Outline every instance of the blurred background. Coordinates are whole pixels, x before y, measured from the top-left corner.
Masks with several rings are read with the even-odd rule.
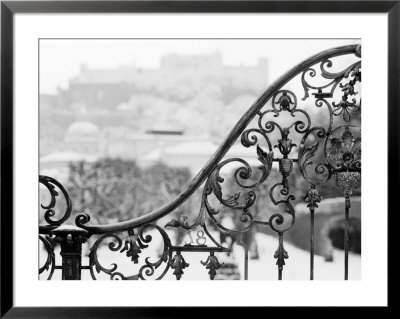
[[[361,43],[359,40],[305,39],[265,39],[243,40],[211,39],[195,40],[88,40],[40,39],[40,174],[50,176],[60,181],[70,193],[73,205],[73,214],[84,212],[89,214],[93,223],[106,224],[130,219],[150,212],[176,197],[201,169],[240,118],[272,82],[292,67],[315,53],[338,46]],[[344,202],[341,191],[333,181],[320,189],[320,194],[324,199],[315,215],[316,255],[316,279],[343,279],[343,232]],[[290,253],[284,271],[284,279],[307,279],[309,266],[309,211],[302,199],[309,186],[296,168],[289,179],[291,191],[295,196],[296,223],[291,230],[285,233],[285,249]],[[244,238],[250,249],[249,279],[276,279],[276,265],[272,255],[278,246],[276,234],[268,228],[257,225]],[[361,279],[361,190],[356,190],[352,200],[350,227],[350,279]],[[269,199],[269,188],[281,178],[275,166],[268,180],[257,189],[258,199],[251,213],[259,219],[266,220],[275,207]],[[162,228],[171,219],[184,214],[194,221],[200,209],[201,188],[170,216],[157,222]],[[226,157],[238,157],[246,159],[251,165],[259,166],[255,148],[244,148],[239,141],[233,145]],[[229,260],[234,264],[225,279],[243,279],[242,249],[233,243],[234,252]],[[305,103],[299,106],[307,110],[314,121],[326,122],[326,116]],[[178,244],[185,243],[188,235],[180,229],[169,233]],[[224,191],[231,194],[234,189],[233,175],[228,172],[224,182]],[[195,268],[189,267],[182,279],[208,279],[198,275]],[[296,93],[299,101],[302,96],[301,84],[298,80],[288,88]],[[227,240],[232,244],[235,240],[213,228],[213,233],[218,240]],[[220,222],[236,225],[239,221],[233,216]],[[112,264],[114,257],[104,252],[105,264]],[[49,195],[43,188],[41,201],[45,203]],[[196,258],[206,260],[204,256],[187,257],[201,266]],[[354,116],[352,124],[360,126],[360,116]],[[221,207],[221,215],[231,216],[228,210]],[[348,65],[349,61],[344,58],[338,65]],[[85,254],[93,243],[89,241]]]

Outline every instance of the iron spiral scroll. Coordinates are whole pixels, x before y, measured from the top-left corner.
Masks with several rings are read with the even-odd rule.
[[[213,280],[222,264],[218,259],[218,253],[231,251],[215,239],[209,229],[210,225],[224,232],[237,236],[237,241],[245,250],[245,279],[248,279],[248,247],[242,242],[242,236],[256,225],[268,228],[278,235],[278,248],[271,254],[276,260],[278,279],[282,279],[284,265],[290,254],[284,247],[284,235],[295,225],[296,217],[294,203],[297,197],[293,194],[292,175],[296,168],[309,186],[302,199],[306,202],[310,212],[311,223],[310,244],[310,279],[313,279],[314,247],[314,215],[322,198],[317,190],[335,177],[337,186],[342,189],[346,203],[345,217],[348,222],[351,195],[354,188],[360,187],[361,175],[361,139],[359,128],[353,124],[353,117],[361,114],[361,45],[352,45],[330,49],[315,55],[294,67],[270,86],[240,119],[208,162],[187,187],[174,200],[151,212],[130,220],[106,225],[94,225],[90,223],[90,216],[84,213],[79,214],[75,220],[76,227],[86,232],[86,238],[98,236],[89,253],[89,269],[93,280],[99,272],[105,274],[111,279],[118,280],[161,279],[171,270],[178,281],[184,274],[184,270],[190,266],[184,258],[185,252],[208,252],[209,256],[202,264]],[[122,274],[115,263],[105,267],[99,260],[97,252],[102,243],[107,242],[109,251],[124,253],[135,264],[139,264],[143,252],[151,245],[153,239],[150,230],[158,234],[162,242],[162,250],[154,257],[147,257],[134,274]],[[203,186],[198,216],[192,221],[186,216],[180,216],[163,225],[155,224],[159,219],[171,213],[180,206],[198,189]],[[224,158],[235,141],[240,141],[243,147],[252,149],[256,152],[259,164],[255,167],[243,158]],[[190,233],[195,232],[196,239],[185,245],[179,246],[173,244],[166,230],[172,228],[182,228]],[[269,186],[268,199],[275,209],[266,211],[260,216],[254,214],[254,207],[259,195],[259,188],[264,184]],[[69,217],[71,206],[67,214],[56,222],[50,218],[54,215],[47,210],[45,217],[46,225],[39,226],[49,234]],[[236,166],[230,174],[238,190],[231,194],[224,189],[226,175],[222,172],[232,165]],[[239,222],[232,228],[221,223],[222,207],[237,216]],[[340,56],[348,56],[353,62],[336,71],[336,58]],[[345,247],[345,279],[348,279],[348,247]],[[324,123],[315,125],[315,114],[323,114]],[[279,174],[279,180],[271,180],[271,173],[275,169]],[[41,176],[39,181],[49,184],[49,178]],[[52,202],[41,208],[52,209],[53,195]],[[212,198],[218,201],[220,207],[215,207]],[[295,93],[298,88],[302,89],[300,95]]]

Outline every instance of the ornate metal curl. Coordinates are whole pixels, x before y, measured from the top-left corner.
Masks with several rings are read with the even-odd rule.
[[[343,141],[331,138],[335,131],[345,126],[339,126],[333,129],[333,117],[341,115],[344,122],[349,122],[351,118],[349,111],[354,112],[360,111],[361,103],[361,98],[358,106],[354,97],[350,103],[349,96],[355,96],[359,93],[355,91],[355,85],[361,82],[361,62],[359,61],[350,65],[341,72],[333,73],[327,71],[325,67],[332,67],[332,60],[326,59],[320,62],[321,76],[332,81],[325,85],[319,87],[310,85],[305,79],[305,73],[310,72],[311,77],[315,77],[316,73],[315,69],[310,68],[304,71],[302,75],[302,82],[305,92],[304,100],[309,97],[308,91],[311,89],[318,91],[312,95],[316,97],[315,105],[320,108],[323,104],[327,106],[329,119],[329,124],[327,128],[319,127],[310,128],[303,137],[299,149],[299,164],[300,171],[305,179],[312,184],[322,184],[327,182],[331,177],[334,172],[340,168],[339,166],[335,167],[330,161],[336,149],[338,154],[343,145]],[[315,167],[315,172],[318,175],[325,174],[325,178],[321,182],[316,182],[310,179],[307,172],[307,166],[314,164],[311,159],[315,156],[317,150],[320,145],[320,141],[317,141],[307,147],[305,145],[307,139],[313,131],[318,133],[314,137],[325,140],[323,146],[326,163],[318,163]],[[342,100],[338,103],[332,102],[331,104],[328,100],[334,97],[334,91],[338,86],[343,93]],[[327,150],[329,141],[331,142],[334,150],[328,154]],[[330,87],[330,91],[324,93],[322,90]],[[356,142],[357,146],[361,147],[360,140]],[[359,56],[360,50],[359,48],[356,55]],[[348,79],[347,83],[342,81]],[[342,163],[337,165],[344,165]],[[350,158],[345,160],[351,160]]]
[[[45,205],[41,204],[41,208],[45,209],[44,216],[45,221],[50,225],[59,226],[69,218],[71,214],[72,208],[72,203],[69,195],[67,191],[63,186],[63,185],[53,178],[48,176],[39,175],[39,183],[43,184],[48,190],[51,196],[49,204]],[[66,203],[66,209],[61,218],[57,220],[53,220],[52,218],[56,213],[54,209],[57,201],[56,198],[59,194],[55,187],[57,187],[62,193],[65,199]]]
[[[361,81],[361,62],[357,61],[341,71],[336,73],[329,72],[326,68],[331,68],[333,64],[329,58],[325,58],[320,63],[321,76],[326,79],[331,80],[326,84],[322,86],[315,86],[310,84],[305,78],[307,74],[311,77],[315,77],[317,73],[313,67],[310,67],[304,70],[302,74],[301,79],[305,94],[302,99],[305,100],[309,97],[309,93],[310,89],[319,91],[313,95],[317,98],[329,98],[333,97],[333,94],[338,85],[342,90],[344,94],[341,100],[347,102],[348,95],[354,95],[358,93],[354,91],[354,86],[356,83]],[[361,58],[361,46],[359,45],[356,49],[356,56]],[[339,84],[344,79],[348,79],[350,75],[352,78],[347,84]],[[336,108],[344,107],[339,102]],[[324,93],[323,89],[328,89]],[[340,112],[334,115],[342,114]],[[349,106],[343,105],[347,108]]]
[[[168,236],[162,228],[154,224],[148,224],[139,229],[136,235],[133,230],[130,230],[124,242],[123,241],[120,236],[112,233],[105,234],[98,238],[91,248],[89,256],[89,263],[91,275],[94,280],[96,280],[96,276],[94,270],[98,273],[102,272],[110,276],[110,280],[143,280],[154,275],[156,269],[158,269],[165,262],[165,267],[161,274],[155,279],[158,280],[163,278],[169,269],[169,261],[172,256],[172,245]],[[113,241],[109,243],[108,248],[114,252],[119,251],[122,253],[126,252],[126,256],[131,258],[131,261],[136,264],[139,263],[139,258],[143,248],[144,250],[152,240],[152,236],[148,235],[144,236],[144,232],[151,228],[157,230],[163,238],[163,250],[160,257],[155,262],[151,262],[148,256],[144,261],[144,265],[141,266],[137,274],[127,276],[117,271],[118,267],[114,262],[109,269],[101,265],[98,259],[97,252],[100,245],[106,238],[111,238]]]
[[[257,167],[262,173],[262,175],[258,181],[250,185],[243,184],[239,179],[249,179],[252,175],[252,168],[245,160],[238,158],[234,158],[228,159],[220,163],[213,171],[207,180],[203,191],[202,204],[209,215],[214,224],[221,229],[227,231],[240,232],[248,230],[251,226],[255,218],[247,210],[253,205],[257,195],[252,190],[248,191],[242,203],[239,203],[239,199],[241,192],[239,191],[224,198],[221,185],[220,184],[225,180],[220,175],[221,168],[226,165],[233,162],[238,162],[244,165],[236,169],[234,173],[234,181],[239,187],[247,189],[255,187],[264,181],[269,174],[272,166],[272,154],[270,155],[263,152],[261,148],[258,148],[259,159],[264,165]],[[226,228],[217,221],[214,216],[218,214],[219,210],[213,208],[207,197],[213,193],[221,204],[232,209],[243,211],[240,220],[244,223],[250,223],[246,227],[240,230],[235,230]]]
[[[46,271],[50,271],[47,277],[47,280],[51,280],[52,277],[55,269],[55,260],[54,247],[52,243],[49,239],[42,235],[39,235],[39,239],[43,244],[47,254],[46,262],[43,266],[39,268],[39,274],[41,274]]]
[[[227,159],[219,164],[210,175],[206,182],[203,193],[203,198],[202,200],[210,218],[216,226],[223,230],[228,232],[239,233],[245,232],[251,228],[255,220],[253,215],[249,212],[249,208],[253,205],[256,199],[256,193],[252,190],[248,191],[242,203],[239,202],[239,198],[242,192],[239,191],[224,198],[223,195],[221,184],[224,180],[220,175],[220,171],[224,165],[234,162],[238,162],[244,165],[236,169],[233,175],[235,184],[244,189],[255,188],[266,180],[270,173],[272,168],[273,156],[273,152],[267,153],[264,151],[257,145],[257,152],[259,161],[263,164],[257,167],[261,172],[261,177],[255,182],[249,185],[244,184],[238,179],[249,179],[252,175],[252,168],[245,160],[238,158]],[[243,229],[230,229],[225,227],[214,218],[219,212],[219,210],[213,208],[208,199],[208,195],[214,194],[215,196],[222,205],[235,210],[242,210],[242,213],[240,217],[240,222],[247,224]]]

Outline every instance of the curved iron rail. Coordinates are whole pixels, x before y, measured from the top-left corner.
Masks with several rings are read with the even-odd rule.
[[[237,123],[204,167],[194,178],[188,186],[173,200],[159,208],[151,212],[130,220],[106,225],[87,225],[91,218],[86,214],[81,214],[76,217],[76,225],[86,230],[91,234],[100,234],[123,231],[144,226],[145,224],[153,222],[165,216],[184,203],[205,180],[212,172],[250,122],[265,104],[287,83],[292,79],[317,63],[325,61],[329,64],[327,59],[346,54],[354,54],[358,57],[361,57],[361,45],[349,45],[326,50],[311,57],[302,62],[291,69],[275,81],[246,112]],[[334,78],[335,74],[326,73],[327,76]],[[338,83],[334,83],[335,88]],[[307,96],[307,88],[305,87]]]

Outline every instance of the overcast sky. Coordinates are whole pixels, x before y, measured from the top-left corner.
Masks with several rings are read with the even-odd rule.
[[[256,39],[250,40],[236,39],[232,40],[220,39],[173,40],[153,39],[134,40],[130,39],[116,40],[104,40],[82,39],[78,40],[54,39],[41,39],[40,44],[40,93],[56,93],[57,87],[67,88],[69,79],[77,75],[83,63],[90,68],[113,68],[121,65],[132,64],[142,68],[157,68],[161,57],[169,53],[188,54],[204,54],[218,52],[222,54],[223,62],[228,65],[256,65],[258,58],[264,57],[268,59],[269,72],[268,76],[270,83],[293,66],[312,55],[326,49],[344,45],[361,43],[356,39],[342,39],[338,40],[324,39],[311,40],[299,39]]]

